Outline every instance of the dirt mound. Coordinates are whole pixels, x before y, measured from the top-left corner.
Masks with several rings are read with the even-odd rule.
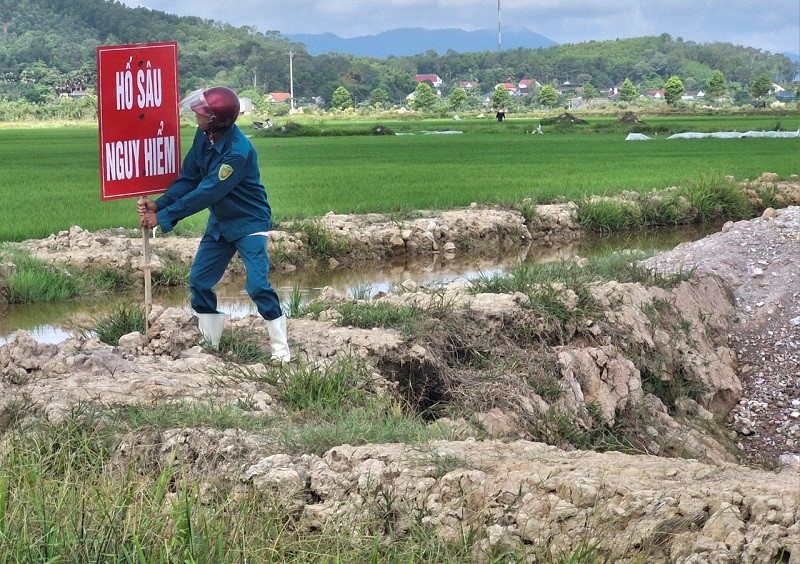
[[[620,116],[618,123],[628,124],[635,125],[639,125],[644,123],[631,111],[627,111]]]
[[[373,135],[394,135],[395,133],[389,128],[384,125],[375,125],[371,131]]]
[[[588,125],[589,122],[578,117],[568,112],[566,112],[553,118],[546,118],[541,120],[542,125]]]

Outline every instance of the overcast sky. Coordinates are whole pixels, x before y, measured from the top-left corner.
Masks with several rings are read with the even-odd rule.
[[[500,0],[501,30],[526,28],[561,43],[668,34],[702,44],[718,41],[759,48],[767,51],[800,53],[800,0]],[[252,26],[262,32],[274,30],[283,34],[328,32],[343,37],[373,35],[387,30],[405,27],[419,27],[431,29],[458,28],[470,31],[481,29],[497,30],[498,4],[495,0],[150,0],[122,0],[127,5],[144,7],[179,15],[191,15],[224,22],[237,26]]]

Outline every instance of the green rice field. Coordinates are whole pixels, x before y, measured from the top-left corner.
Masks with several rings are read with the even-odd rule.
[[[306,137],[253,137],[276,222],[321,215],[333,210],[338,213],[375,212],[399,213],[421,209],[445,209],[477,203],[509,204],[529,198],[537,202],[577,199],[585,195],[663,188],[707,175],[753,178],[770,171],[785,177],[800,172],[800,139],[726,139],[666,140],[671,131],[800,130],[800,115],[781,116],[667,117],[648,119],[652,140],[645,142],[624,141],[627,133],[613,118],[595,119],[587,126],[561,134],[544,127],[545,135],[531,135],[539,119],[512,118],[501,124],[488,120],[439,120],[380,122],[400,136],[353,135]],[[0,130],[0,158],[4,177],[0,187],[5,219],[0,226],[0,242],[43,237],[75,225],[91,230],[109,227],[137,227],[135,200],[100,201],[98,130],[91,126],[40,126]],[[315,122],[318,129],[369,129],[375,122]],[[185,230],[199,230],[205,221],[202,213],[181,223]],[[183,129],[182,150],[188,151],[192,130]],[[245,122],[242,130],[255,133]],[[446,134],[457,129],[462,134]]]

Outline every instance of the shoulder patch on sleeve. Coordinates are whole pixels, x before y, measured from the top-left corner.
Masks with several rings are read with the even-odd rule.
[[[228,178],[234,171],[233,167],[228,164],[223,164],[220,168],[218,174],[218,178],[222,181]]]

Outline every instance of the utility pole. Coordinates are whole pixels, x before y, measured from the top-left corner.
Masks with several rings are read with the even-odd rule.
[[[290,49],[289,56],[290,82],[290,111],[294,111],[295,107],[294,91],[293,84],[293,58],[294,54]]]
[[[498,0],[497,5],[497,10],[498,32],[498,51],[501,51],[501,43],[502,45],[501,36],[501,0]]]

